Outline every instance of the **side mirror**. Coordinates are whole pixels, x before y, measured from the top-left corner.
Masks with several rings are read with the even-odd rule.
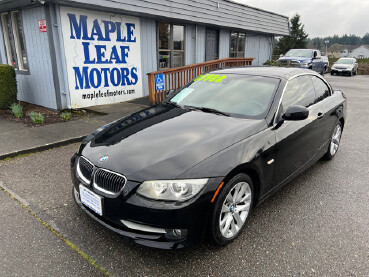
[[[283,57],[283,54],[280,54],[280,57]]]
[[[306,119],[309,115],[309,111],[306,107],[295,105],[296,106],[291,106],[287,108],[286,112],[284,113],[282,117],[284,120],[293,121],[297,121]]]
[[[167,91],[166,92],[166,97],[167,97],[174,93],[174,90],[172,89]]]

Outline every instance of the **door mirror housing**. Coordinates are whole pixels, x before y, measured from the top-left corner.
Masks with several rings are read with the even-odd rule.
[[[167,97],[173,94],[174,92],[174,90],[172,89],[167,91],[166,92],[166,97]]]
[[[291,106],[287,108],[286,112],[284,113],[282,117],[284,120],[291,121],[297,121],[306,119],[309,115],[309,111],[306,107],[295,105],[296,106]]]
[[[279,57],[283,57],[283,53],[282,55],[281,53]]]

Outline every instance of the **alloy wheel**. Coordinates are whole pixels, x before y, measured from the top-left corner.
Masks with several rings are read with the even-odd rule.
[[[219,221],[219,226],[221,233],[223,237],[229,239],[235,237],[239,232],[242,228],[245,223],[250,210],[251,203],[252,199],[252,195],[250,185],[245,182],[239,182],[230,190],[228,194],[223,203],[220,214]]]
[[[339,123],[335,128],[334,131],[332,135],[330,147],[330,153],[333,157],[335,155],[338,149],[342,133],[342,129]]]

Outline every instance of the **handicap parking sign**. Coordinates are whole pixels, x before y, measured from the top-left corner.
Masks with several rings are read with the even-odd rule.
[[[163,73],[159,73],[161,74],[156,74],[155,77],[156,86],[156,90],[164,90],[165,88],[164,80],[164,76]]]

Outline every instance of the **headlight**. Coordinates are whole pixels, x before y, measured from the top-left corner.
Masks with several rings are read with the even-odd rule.
[[[145,197],[156,200],[175,201],[184,201],[189,199],[193,197],[199,193],[208,181],[210,179],[188,179],[184,180],[162,180],[146,181],[142,183],[139,187],[137,191],[138,194]]]
[[[303,67],[309,67],[309,64],[307,63],[301,63],[300,66]]]

